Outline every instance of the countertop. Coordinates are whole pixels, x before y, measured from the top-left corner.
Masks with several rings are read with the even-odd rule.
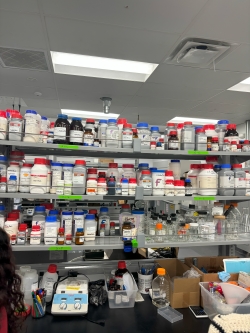
[[[134,308],[124,309],[110,309],[108,305],[108,301],[102,306],[96,307],[92,305],[89,305],[89,311],[87,315],[90,320],[105,322],[105,327],[87,321],[84,317],[70,316],[53,316],[49,314],[40,319],[33,319],[30,315],[26,320],[23,326],[22,332],[25,333],[76,333],[80,332],[97,333],[137,333],[135,332],[148,333],[164,332],[173,333],[207,333],[209,327],[210,321],[208,318],[202,319],[196,319],[189,309],[176,309],[183,314],[183,318],[184,319],[172,324],[161,316],[157,314],[157,308],[153,306],[150,298],[148,295],[144,295],[144,302],[136,302]]]

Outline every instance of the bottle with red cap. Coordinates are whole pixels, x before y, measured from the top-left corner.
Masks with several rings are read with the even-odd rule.
[[[115,280],[117,281],[117,285],[119,285],[121,290],[123,290],[123,284],[124,286],[123,279],[123,275],[128,272],[127,268],[126,267],[126,262],[124,261],[119,261],[118,264],[118,268],[115,272]]]
[[[123,125],[122,136],[122,147],[125,148],[132,148],[133,146],[133,137],[132,124],[125,124]]]
[[[175,130],[171,131],[170,131],[169,135],[168,144],[168,150],[179,150],[179,140],[177,136],[177,131]]]
[[[177,196],[185,196],[185,184],[184,180],[174,180],[174,195]]]
[[[40,288],[44,288],[47,292],[46,297],[46,302],[50,302],[52,300],[54,284],[57,282],[58,278],[57,269],[57,265],[55,264],[50,264],[48,268],[47,272],[44,273],[40,286]]]
[[[47,160],[44,158],[35,158],[34,161],[34,165],[31,169],[30,184],[30,193],[37,194],[44,194],[46,193],[47,177],[47,166],[46,168]]]
[[[121,209],[120,211],[119,218],[120,234],[122,231],[122,226],[125,221],[130,221],[130,219],[132,219],[131,209],[129,204],[125,204],[121,205]]]
[[[230,141],[228,142],[235,141],[236,141],[238,145],[239,141],[239,135],[236,129],[236,124],[228,124],[227,126],[227,130],[225,134],[225,137],[223,138],[226,138]]]
[[[181,131],[181,150],[194,150],[195,148],[195,130],[193,126],[192,122],[188,121],[186,122],[184,122],[184,126],[182,130]]]
[[[2,110],[0,110],[0,140],[6,140],[7,123],[7,118],[6,111]]]
[[[30,245],[39,245],[41,242],[41,234],[40,225],[35,225],[33,226],[32,227],[31,233],[30,236]]]
[[[178,147],[180,151],[181,147],[181,130],[183,129],[184,125],[183,123],[178,123],[176,128],[177,132],[177,135],[179,143],[179,147]]]
[[[93,146],[94,142],[95,134],[95,128],[94,130],[95,120],[93,119],[87,119],[86,122],[85,130],[83,134],[83,145],[86,146]]]
[[[116,181],[118,181],[120,177],[119,178],[118,163],[109,163],[108,170],[107,168],[106,178],[109,179],[110,177],[114,177]]]
[[[73,184],[72,193],[75,195],[85,194],[86,188],[86,172],[87,174],[86,168],[86,164],[85,160],[76,160],[75,163],[75,165],[73,169],[73,173],[72,184]]]
[[[200,170],[201,165],[199,164],[191,164],[190,166],[190,170],[187,174],[187,178],[190,179],[192,187],[192,193],[194,194],[198,194],[198,177]]]
[[[25,163],[24,163],[20,170],[20,189],[19,187],[20,192],[27,193],[31,192],[30,191],[30,185],[31,169],[33,166],[33,164]]]
[[[166,128],[164,134],[165,150],[169,149],[168,148],[168,142],[170,131],[176,130],[176,124],[174,123],[169,122],[167,123],[166,124]]]
[[[201,164],[201,170],[198,176],[198,184],[199,188],[198,190],[198,194],[210,196],[217,195],[218,181],[218,177],[217,173],[213,170],[213,164]]]
[[[128,195],[135,196],[136,192],[137,182],[136,178],[129,178],[128,191]]]
[[[117,119],[118,135],[118,147],[128,148],[123,146],[123,128],[124,130],[126,123],[127,125],[127,119],[125,118],[121,118]],[[131,127],[132,129],[132,126]]]

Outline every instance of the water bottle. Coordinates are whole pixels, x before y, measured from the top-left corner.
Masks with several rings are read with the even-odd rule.
[[[158,268],[157,270],[157,274],[158,276],[153,280],[152,285],[152,302],[156,307],[161,308],[166,306],[169,305],[169,295],[170,283],[170,279],[168,274],[164,268]]]

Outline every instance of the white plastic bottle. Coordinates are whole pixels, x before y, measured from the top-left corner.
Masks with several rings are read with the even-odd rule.
[[[23,278],[22,277],[22,282],[24,294],[25,303],[32,305],[32,298],[31,291],[36,290],[38,287],[38,275],[36,270],[34,269],[30,269],[25,272]]]
[[[61,227],[63,227],[65,231],[65,236],[70,235],[72,235],[73,218],[73,212],[71,211],[63,211],[61,215]]]
[[[7,169],[7,181],[9,180],[10,176],[16,176],[17,184],[17,192],[19,188],[18,184],[19,185],[20,168],[19,163],[17,162],[10,162],[10,166]]]
[[[106,147],[113,148],[118,148],[118,144],[119,132],[118,127],[116,123],[116,119],[108,119],[108,125],[106,131]]]
[[[6,112],[4,111],[0,111],[0,140],[6,140],[6,136],[7,124],[7,119]]]
[[[33,166],[33,165],[28,163],[24,163],[20,170],[20,184],[19,191],[23,193],[29,193],[30,191],[30,185],[31,169]]]
[[[32,226],[40,226],[41,235],[41,239],[43,242],[44,238],[44,234],[45,224],[46,216],[45,207],[43,206],[37,206],[36,205],[34,214],[32,218]]]
[[[87,214],[85,218],[85,220],[84,235],[85,241],[93,241],[95,240],[96,232],[96,226],[95,215],[93,214]]]
[[[44,237],[44,241],[45,245],[55,245],[57,241],[58,227],[57,223],[56,216],[47,216],[45,222]]]
[[[86,186],[86,164],[85,160],[76,160],[75,163],[75,165],[73,169],[73,176],[72,180],[73,186],[72,193],[76,195],[85,194]]]
[[[122,136],[122,148],[132,148],[133,146],[133,137],[132,124],[125,124],[123,125]]]
[[[213,170],[213,164],[202,164],[201,166],[201,170],[198,176],[198,184],[199,188],[198,190],[198,194],[203,195],[212,196],[217,194],[218,182],[218,177],[217,173]]]
[[[46,160],[47,175],[46,188],[46,193],[49,193],[50,192],[51,182],[51,164],[50,160]]]
[[[37,113],[35,110],[27,110],[24,117],[25,121],[24,136],[23,141],[26,142],[37,142],[39,141],[40,133],[40,125]]]
[[[47,175],[48,171],[47,170],[46,163],[47,163],[45,158],[35,158],[34,163],[34,165],[31,170],[30,185],[30,193],[39,194],[44,194],[46,193],[47,181]]]
[[[57,269],[57,265],[53,264],[50,264],[47,271],[43,276],[40,286],[40,288],[45,288],[46,292],[47,290],[46,298],[46,302],[50,302],[52,300],[54,284],[57,282],[58,278]]]
[[[105,236],[107,236],[109,235],[110,225],[110,216],[108,214],[108,207],[101,207],[100,210],[100,212],[98,220],[98,235],[100,231],[100,226],[101,224],[105,224]]]
[[[193,194],[198,194],[198,177],[200,170],[200,164],[191,164],[190,167],[191,170],[187,173],[187,178],[190,179],[192,187],[191,191],[192,191]]]
[[[120,118],[117,120],[118,132],[118,147],[121,147],[126,148],[122,146],[123,142],[122,144],[123,137],[122,139],[123,135],[123,129],[127,123],[127,119],[125,118]],[[132,126],[131,127],[132,129]]]

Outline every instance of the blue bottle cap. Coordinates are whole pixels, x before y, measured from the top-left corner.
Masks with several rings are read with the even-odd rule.
[[[41,119],[43,120],[47,120],[49,119],[45,116],[41,116]]]
[[[174,160],[171,160],[171,162],[178,162],[179,164],[180,160],[176,160],[178,159]]]
[[[51,162],[51,166],[57,166],[62,167],[62,163],[56,162]]]
[[[152,172],[153,170],[157,170],[157,168],[153,167],[148,169]]]
[[[129,182],[128,179],[125,178],[120,180],[122,181],[120,182],[124,183],[128,183]]]
[[[37,115],[37,112],[34,110],[26,110],[26,114],[33,114]]]
[[[62,114],[58,114],[58,119],[68,119],[68,115]]]
[[[185,179],[185,183],[191,183],[191,180],[189,179]]]
[[[49,213],[49,215],[59,215],[59,211],[57,210],[50,210]]]
[[[74,167],[74,164],[66,163],[61,165],[64,167]]]
[[[159,132],[159,127],[157,126],[153,126],[149,129],[152,131],[156,131]]]
[[[57,222],[56,219],[56,217],[54,216],[47,216],[45,220],[45,222]]]
[[[214,168],[221,168],[221,165],[214,165]]]
[[[137,166],[140,168],[141,167],[149,167],[149,164],[147,163],[141,163]]]
[[[229,121],[227,120],[220,120],[216,123],[219,124],[229,124]]]
[[[138,215],[136,214],[140,215],[144,215],[144,211],[142,210],[134,210],[133,209],[132,214]]]
[[[108,207],[101,207],[100,210],[100,212],[108,212]]]
[[[73,215],[73,212],[71,211],[64,211],[63,210],[62,215],[70,216],[68,215]]]
[[[137,126],[137,128],[144,128],[144,127],[148,128],[148,123],[140,122],[142,123],[138,123]]]
[[[85,216],[85,220],[95,220],[95,215],[93,214],[88,214]]]
[[[5,206],[4,205],[0,205],[0,211],[4,211],[5,210]]]
[[[107,120],[104,119],[100,119],[99,122],[99,124],[103,124],[101,123],[107,124]]]
[[[73,116],[72,121],[82,121],[82,118],[78,117],[74,117]]]
[[[165,170],[160,170],[156,169],[158,170],[151,170],[152,173],[158,172],[165,173]]]
[[[36,206],[35,208],[35,212],[45,212],[45,207],[43,206]]]
[[[225,168],[227,168],[231,169],[231,165],[229,164],[222,164],[220,167],[224,169]]]
[[[7,158],[4,156],[0,156],[0,161],[5,162],[7,162]]]
[[[83,232],[83,228],[77,228],[77,232]]]
[[[108,119],[108,123],[116,123],[116,119]]]
[[[10,175],[9,180],[11,180],[16,181],[17,179],[18,178],[14,175]]]
[[[84,215],[84,211],[75,211],[74,214],[75,216],[79,216]]]

